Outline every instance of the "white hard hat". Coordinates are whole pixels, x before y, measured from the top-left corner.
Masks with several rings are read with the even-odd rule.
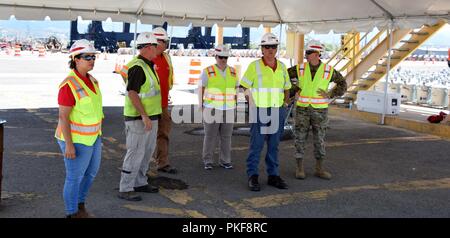
[[[305,51],[316,51],[320,53],[323,53],[325,51],[325,47],[320,41],[314,40],[310,40],[312,41],[309,41],[306,47]]]
[[[152,32],[153,34],[157,40],[162,40],[166,41],[170,39],[169,38],[165,29],[161,27],[154,28]]]
[[[89,41],[85,39],[80,39],[82,40],[78,40],[73,43],[69,51],[69,56],[72,57],[73,57],[79,54],[88,53],[93,53],[95,54],[100,53],[100,52],[96,50],[93,44]]]
[[[136,40],[136,45],[153,44],[158,44],[157,40],[151,32],[143,32],[139,34]]]
[[[266,33],[262,36],[260,44],[261,46],[266,45],[278,45],[279,43],[279,41],[276,35],[272,33]]]
[[[230,51],[229,47],[226,46],[222,44],[220,44],[216,46],[214,50],[215,54],[215,56],[220,56],[229,57],[230,55]]]

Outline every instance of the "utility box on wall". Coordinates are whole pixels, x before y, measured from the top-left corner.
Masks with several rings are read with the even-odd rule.
[[[357,98],[357,110],[381,114],[383,111],[384,101],[385,97],[384,92],[370,91],[358,91]],[[398,115],[400,111],[401,97],[400,93],[389,93],[387,98],[388,102],[386,106],[385,114],[390,115]]]

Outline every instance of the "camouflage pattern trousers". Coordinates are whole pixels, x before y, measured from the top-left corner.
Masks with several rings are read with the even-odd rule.
[[[314,155],[317,160],[325,159],[326,152],[325,149],[325,139],[326,131],[328,124],[328,109],[317,109],[310,107],[303,107],[297,106],[295,113],[295,146],[296,150],[295,157],[297,159],[304,159],[305,155],[305,147],[307,140],[310,128],[312,127],[313,135]]]

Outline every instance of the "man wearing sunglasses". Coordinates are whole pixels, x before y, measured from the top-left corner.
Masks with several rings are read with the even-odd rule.
[[[227,61],[230,54],[230,49],[223,45],[219,45],[214,48],[216,64],[209,66],[202,71],[199,82],[199,106],[203,108],[204,128],[205,133],[203,145],[203,152],[202,156],[205,170],[211,170],[213,167],[213,156],[217,139],[219,140],[220,148],[219,165],[226,169],[232,169],[231,158],[231,139],[233,130],[234,112],[236,108],[237,98],[237,88],[239,84],[236,74],[235,68],[228,66]]]
[[[263,58],[250,63],[240,83],[242,87],[246,88],[247,93],[251,92],[249,97],[251,128],[250,150],[247,159],[247,164],[248,186],[251,191],[260,191],[260,187],[258,177],[260,155],[266,139],[268,146],[267,153],[265,157],[266,166],[268,177],[268,185],[281,189],[287,189],[287,185],[283,179],[279,176],[278,149],[279,141],[284,128],[285,111],[289,98],[289,90],[291,86],[286,67],[282,62],[276,59],[276,54],[279,43],[278,39],[273,33],[265,33],[260,42]],[[256,118],[251,116],[256,114]]]
[[[332,175],[323,168],[323,162],[325,158],[325,139],[326,129],[328,125],[328,104],[331,99],[337,96],[342,96],[348,88],[344,77],[330,65],[325,64],[321,62],[320,57],[324,50],[324,45],[317,41],[313,40],[307,44],[305,53],[307,62],[301,62],[288,70],[291,79],[295,82],[293,87],[297,94],[298,98],[296,104],[297,105],[295,119],[295,143],[296,151],[295,156],[297,163],[297,167],[295,175],[296,179],[305,179],[306,175],[304,171],[303,160],[305,156],[305,145],[310,128],[312,125],[313,132],[314,154],[316,161],[314,176],[324,179],[330,180]],[[332,81],[337,84],[333,90],[329,91],[329,85]]]
[[[157,141],[154,157],[157,164],[157,171],[173,174],[178,172],[176,168],[172,167],[169,162],[168,154],[169,146],[169,135],[171,128],[171,117],[168,110],[169,98],[169,92],[172,88],[173,82],[173,68],[170,56],[164,51],[167,49],[169,42],[169,38],[165,29],[161,27],[156,27],[152,32],[158,42],[157,51],[157,56],[151,61],[154,63],[154,67],[158,75],[160,82],[161,92],[162,112],[161,117],[158,122]]]
[[[154,193],[158,192],[158,188],[148,184],[147,172],[150,160],[155,148],[158,125],[158,120],[162,112],[161,105],[161,98],[159,78],[153,68],[153,64],[151,61],[156,55],[157,41],[151,32],[142,32],[137,38],[136,43],[139,50],[139,55],[133,58],[128,64],[124,66],[121,73],[127,86],[127,92],[124,109],[126,141],[127,152],[124,159],[122,170],[118,197],[130,201],[139,201],[143,198],[135,193],[137,192]]]

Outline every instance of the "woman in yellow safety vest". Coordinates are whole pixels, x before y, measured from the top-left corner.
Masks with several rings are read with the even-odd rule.
[[[103,117],[102,104],[102,97],[97,80],[88,73],[94,66],[97,52],[92,43],[83,39],[75,42],[70,49],[70,57],[69,66],[71,70],[59,87],[58,101],[59,107],[59,120],[55,136],[63,154],[66,171],[66,175],[63,193],[67,218],[86,218],[91,216],[86,210],[84,205],[87,195],[99,168],[101,159],[101,125]]]
[[[237,89],[239,84],[235,68],[228,66],[227,61],[230,54],[230,48],[220,44],[215,47],[215,54],[216,64],[209,66],[203,70],[199,81],[200,105],[203,109],[204,129],[205,134],[204,139],[202,157],[206,171],[213,169],[213,156],[217,140],[219,141],[220,147],[219,165],[226,169],[232,169],[231,158],[231,140],[234,122],[234,113],[236,108],[237,98]]]

